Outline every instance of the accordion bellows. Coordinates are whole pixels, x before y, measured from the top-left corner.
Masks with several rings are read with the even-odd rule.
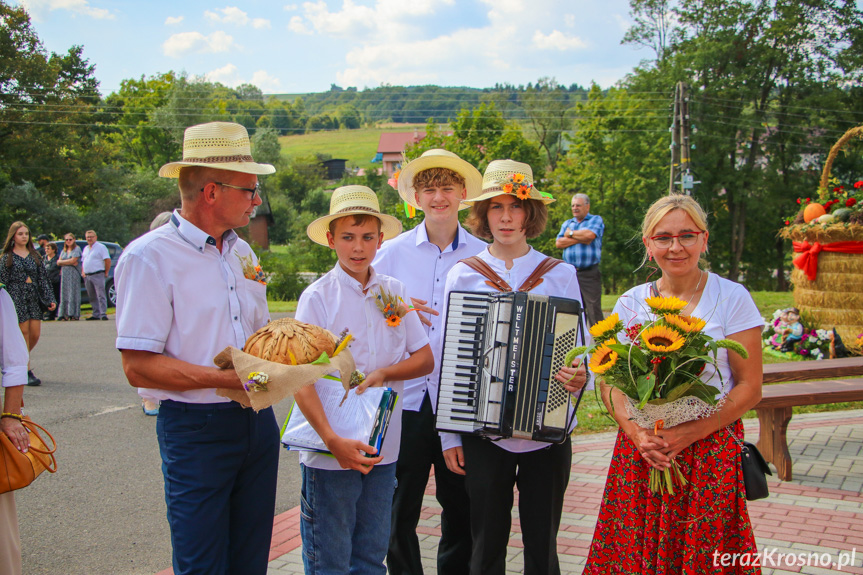
[[[249,337],[243,349],[244,352],[264,360],[290,365],[302,365],[317,360],[324,351],[331,358],[336,348],[336,337],[329,331],[320,327],[298,321],[292,318],[283,318],[272,321]]]

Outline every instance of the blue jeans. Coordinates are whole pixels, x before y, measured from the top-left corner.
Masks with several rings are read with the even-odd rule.
[[[341,575],[349,573],[353,575],[385,574],[384,560],[386,556],[390,531],[391,509],[395,484],[396,464],[376,465],[366,476],[355,470],[325,470],[302,466],[301,534],[303,546],[303,558],[306,575]]]
[[[257,413],[236,403],[192,404],[163,400],[158,411],[157,428],[165,485],[165,494],[173,551],[173,566],[175,575],[266,575],[272,535],[279,453],[279,430],[271,408]]]

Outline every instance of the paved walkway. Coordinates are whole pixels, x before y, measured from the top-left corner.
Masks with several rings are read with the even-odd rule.
[[[769,499],[749,503],[749,511],[754,526],[759,551],[765,553],[763,575],[842,573],[863,574],[863,420],[863,410],[795,415],[788,428],[789,447],[794,463],[794,481],[786,483],[771,478]],[[594,530],[614,441],[614,432],[574,437],[571,477],[558,542],[558,547],[563,573],[577,575],[582,572]],[[299,508],[294,508],[276,517],[270,564],[268,575],[294,575],[303,573],[299,527]],[[440,531],[440,508],[433,496],[433,481],[426,493],[424,510],[418,530],[427,574],[435,573],[436,546]],[[523,564],[520,526],[515,516],[508,551],[508,575],[522,573]],[[747,420],[745,424],[747,439],[754,442],[758,435],[758,420]],[[836,567],[838,561],[851,559],[853,552],[854,566]],[[801,565],[800,554],[807,554],[808,565]],[[158,575],[171,573],[169,569]]]

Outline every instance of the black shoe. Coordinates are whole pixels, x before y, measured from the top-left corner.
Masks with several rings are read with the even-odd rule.
[[[93,316],[89,316],[91,317],[86,318],[86,321],[90,321],[99,320],[99,318]]]
[[[104,316],[100,319],[103,321],[107,321],[109,318],[106,316]]]
[[[30,386],[37,386],[41,385],[41,380],[34,375],[32,371],[28,370],[28,381],[27,385]]]

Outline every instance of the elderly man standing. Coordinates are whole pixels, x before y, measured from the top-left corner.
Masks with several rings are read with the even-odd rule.
[[[602,286],[599,266],[601,258],[602,239],[604,231],[604,223],[601,216],[590,214],[590,199],[586,194],[578,193],[573,196],[571,203],[573,218],[567,220],[563,223],[556,240],[556,247],[563,250],[563,260],[575,266],[589,326],[603,319],[601,304]]]
[[[110,255],[106,247],[101,243],[97,242],[97,235],[95,231],[89,229],[85,235],[87,243],[82,253],[82,275],[92,308],[92,315],[86,320],[107,320],[107,301],[105,285],[111,265]]]
[[[249,245],[232,230],[247,225],[260,201],[257,176],[275,172],[274,166],[253,162],[247,130],[239,124],[216,122],[189,127],[185,132],[182,161],[167,164],[158,171],[161,177],[178,178],[182,206],[166,223],[132,242],[123,253],[116,269],[118,347],[127,379],[145,399],[160,402],[156,428],[161,455],[175,574],[266,574],[274,514],[280,433],[271,407],[257,413],[216,394],[217,388],[244,388],[234,371],[214,368],[212,358],[229,345],[242,348],[248,337],[269,321],[265,285],[255,279],[257,260]]]

